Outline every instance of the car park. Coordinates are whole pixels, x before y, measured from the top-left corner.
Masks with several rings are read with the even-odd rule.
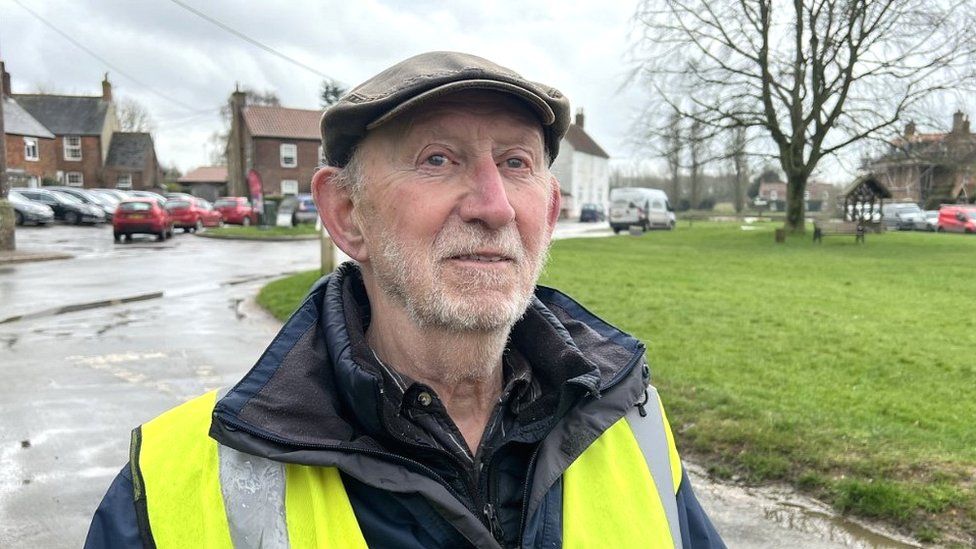
[[[915,230],[916,223],[920,224],[924,223],[924,213],[918,205],[913,203],[889,203],[882,206],[882,221],[886,229],[891,230]]]
[[[102,209],[106,219],[109,223],[119,200],[114,201],[82,188],[62,186],[54,186],[50,187],[45,187],[45,189],[70,195],[85,203],[96,207]]]
[[[179,228],[186,232],[196,232],[201,230],[205,227],[213,227],[220,226],[223,222],[223,218],[220,212],[213,209],[212,205],[204,199],[192,197],[190,198],[174,198],[167,201],[164,207],[172,218],[174,227]]]
[[[290,224],[293,226],[303,223],[315,223],[318,218],[317,210],[311,195],[311,194],[287,195],[281,202],[278,208],[278,216],[286,219],[290,219]]]
[[[222,214],[224,222],[230,224],[236,224],[247,226],[257,223],[259,214],[246,197],[220,197],[214,204],[214,208]]]
[[[581,205],[580,222],[597,222],[604,221],[606,218],[602,205],[589,203]]]
[[[939,209],[939,214],[937,230],[940,232],[945,232],[976,233],[976,206],[958,205],[944,205]]]
[[[45,204],[53,210],[55,219],[71,224],[89,223],[94,224],[105,222],[105,216],[102,209],[85,203],[70,195],[38,188],[14,188],[17,192],[27,199]]]
[[[116,205],[123,200],[133,197],[125,191],[120,189],[94,188],[90,188],[89,191],[101,196],[108,196],[114,198]]]
[[[52,223],[54,219],[54,212],[50,207],[44,204],[29,200],[15,191],[9,191],[8,198],[13,207],[15,214],[15,224],[19,226],[27,224],[46,225]]]
[[[131,240],[133,234],[151,234],[156,236],[158,240],[162,241],[173,236],[173,222],[168,212],[155,199],[144,197],[130,199],[120,202],[113,217],[113,230],[115,242],[120,242],[126,239]]]

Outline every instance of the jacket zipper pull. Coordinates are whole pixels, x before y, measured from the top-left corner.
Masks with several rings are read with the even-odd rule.
[[[493,505],[487,502],[484,507],[483,512],[488,522],[492,534],[495,539],[501,543],[504,541],[504,534],[495,509]]]
[[[644,400],[636,404],[640,417],[647,417],[647,412],[645,408],[645,404],[649,401],[649,395],[647,389],[644,392]]]

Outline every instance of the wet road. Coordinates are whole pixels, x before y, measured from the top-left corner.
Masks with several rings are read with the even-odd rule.
[[[317,241],[270,243],[212,240],[183,234],[165,243],[143,240],[124,245],[113,244],[109,228],[56,227],[17,231],[20,249],[67,251],[77,256],[70,260],[0,266],[0,364],[4,377],[0,394],[0,548],[64,548],[81,546],[93,511],[110,482],[126,460],[129,430],[172,406],[205,391],[235,382],[261,353],[280,325],[252,303],[252,297],[267,280],[285,273],[314,268],[318,263]],[[876,536],[784,490],[748,490],[716,484],[698,474],[693,477],[698,495],[730,547],[903,547],[890,540]],[[150,299],[52,315],[62,305],[126,298],[135,295],[154,295]],[[559,228],[560,236],[595,236],[601,234],[594,225],[567,224]]]

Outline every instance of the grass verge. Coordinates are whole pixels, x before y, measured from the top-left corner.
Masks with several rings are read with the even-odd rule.
[[[773,224],[760,224],[745,232],[738,224],[701,223],[671,232],[648,233],[643,236],[557,241],[542,283],[563,289],[601,317],[647,342],[653,378],[667,406],[680,447],[716,474],[749,482],[784,481],[831,504],[841,512],[883,520],[925,540],[965,545],[976,538],[976,362],[976,313],[972,296],[976,262],[976,237],[919,233],[868,234],[866,245],[855,245],[853,237],[830,237],[818,246],[798,236],[781,245],[773,244]],[[281,282],[295,300],[282,312],[294,307],[318,273],[310,273]]]
[[[209,229],[200,234],[210,237],[219,238],[254,239],[280,239],[292,237],[303,238],[317,235],[318,232],[313,224],[300,224],[294,227],[262,226],[232,226],[228,225],[223,227]]]

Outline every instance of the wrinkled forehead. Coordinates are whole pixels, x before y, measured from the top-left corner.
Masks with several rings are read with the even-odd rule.
[[[480,117],[500,125],[504,124],[513,134],[523,134],[541,149],[544,148],[543,126],[537,115],[521,100],[509,94],[483,90],[463,90],[431,101],[408,111],[383,125],[368,132],[363,142],[369,142],[371,138],[383,136],[401,141],[419,132],[449,133],[464,130],[460,126],[468,117]]]

